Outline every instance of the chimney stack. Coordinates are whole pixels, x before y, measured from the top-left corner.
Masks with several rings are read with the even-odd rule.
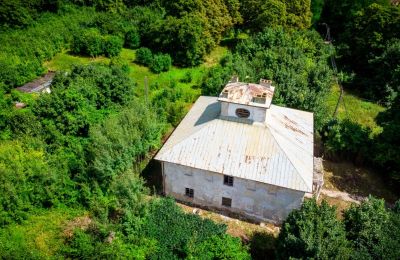
[[[270,88],[272,84],[272,81],[271,80],[261,79],[260,80],[259,84],[263,86],[268,87]]]

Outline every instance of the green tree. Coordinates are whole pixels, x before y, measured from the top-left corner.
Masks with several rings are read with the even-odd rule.
[[[385,207],[383,199],[377,199],[370,196],[367,201],[362,202],[359,206],[352,205],[349,209],[344,212],[344,222],[348,239],[352,242],[356,255],[355,253],[356,258],[387,259],[394,259],[399,258],[400,254],[398,249],[400,244],[400,237],[399,233],[400,229],[398,225],[399,221],[399,217],[398,213],[389,211]]]
[[[137,30],[135,29],[131,29],[133,30],[130,30],[126,33],[125,38],[124,46],[131,49],[135,49],[139,47],[140,45],[140,36]]]
[[[130,108],[123,110],[118,114],[109,116],[101,123],[92,127],[89,134],[91,141],[88,147],[88,168],[90,176],[99,183],[102,188],[107,188],[114,178],[129,169],[138,157],[143,155],[151,149],[158,147],[163,131],[163,124],[158,122],[155,114],[146,108],[145,104],[138,102],[131,102]]]
[[[294,1],[272,0],[264,1],[252,0],[241,0],[240,11],[244,19],[244,28],[249,29],[255,32],[259,32],[269,27],[274,27],[281,26],[291,28],[304,29],[310,27],[311,23],[311,15],[310,0],[298,0]]]
[[[319,206],[314,199],[306,201],[302,206],[301,209],[292,211],[282,225],[281,231],[278,238],[277,245],[277,255],[279,259],[298,258],[330,259],[335,258],[347,259],[350,258],[350,250],[348,241],[346,239],[346,235],[343,224],[336,218],[336,208],[329,206],[325,200]]]
[[[400,183],[400,152],[398,148],[400,145],[400,139],[399,135],[400,127],[400,95],[398,95],[389,109],[385,111],[378,114],[377,121],[380,126],[382,126],[383,130],[381,134],[375,140],[377,151],[375,155],[375,160],[384,170],[389,176],[395,186]]]

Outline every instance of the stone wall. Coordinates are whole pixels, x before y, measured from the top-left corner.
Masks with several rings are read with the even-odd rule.
[[[283,221],[292,210],[301,206],[304,196],[304,192],[297,191],[262,183],[235,177],[233,186],[228,186],[223,184],[223,175],[221,174],[188,167],[165,162],[162,161],[164,193],[173,197],[181,201],[185,201],[196,205],[220,209],[239,214],[256,221],[267,221],[277,223]],[[228,207],[222,206],[222,197],[232,198],[232,207]],[[185,197],[185,188],[190,188],[194,190],[194,198]]]

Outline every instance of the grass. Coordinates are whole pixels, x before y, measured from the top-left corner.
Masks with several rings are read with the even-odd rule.
[[[50,258],[55,256],[58,250],[60,250],[63,244],[64,239],[63,234],[63,230],[68,221],[80,215],[85,214],[84,210],[63,208],[58,208],[56,209],[44,210],[31,215],[21,224],[14,224],[10,225],[5,228],[0,230],[0,253],[3,257],[8,258],[5,254],[9,254],[16,259],[19,258]]]
[[[228,49],[226,47],[218,46],[210,54],[205,57],[204,63],[199,66],[188,68],[181,68],[173,66],[168,72],[163,72],[159,74],[152,73],[147,67],[134,63],[136,50],[122,49],[118,59],[129,66],[130,70],[130,76],[135,79],[138,84],[143,87],[145,78],[147,77],[149,85],[155,82],[162,84],[167,83],[172,80],[181,80],[187,73],[191,73],[193,79],[192,82],[186,83],[182,83],[182,85],[193,86],[202,76],[206,69],[217,64],[222,57],[228,53]],[[85,57],[73,55],[65,51],[58,54],[51,60],[45,63],[44,66],[51,70],[57,71],[60,70],[69,70],[74,65],[84,65],[92,63],[97,63],[110,64],[110,59],[102,56],[94,58],[90,57]]]
[[[383,129],[377,125],[375,121],[376,116],[381,112],[385,110],[385,108],[379,105],[372,102],[366,101],[356,96],[345,91],[343,97],[343,101],[339,106],[337,115],[339,119],[349,119],[354,122],[356,122],[365,127],[371,128],[373,135],[380,133]],[[329,113],[333,115],[340,93],[340,89],[338,85],[334,85],[328,98],[326,102],[328,107]]]

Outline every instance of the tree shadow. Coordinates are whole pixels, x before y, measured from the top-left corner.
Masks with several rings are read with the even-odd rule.
[[[146,183],[146,185],[150,190],[152,195],[161,195],[163,191],[163,189],[162,184],[163,186],[162,177],[162,169],[161,162],[158,161],[154,159],[151,159],[141,173],[141,176],[145,179]]]
[[[275,259],[275,252],[276,240],[277,240],[274,236],[274,235],[264,232],[254,232],[250,238],[249,243],[250,248],[251,258],[256,260]]]
[[[371,195],[385,199],[387,202],[392,203],[396,200],[397,196],[389,189],[387,184],[382,176],[367,167],[360,167],[353,164],[352,162],[344,161],[335,162],[327,160],[323,160],[325,188],[330,189],[337,189],[337,190],[364,197]]]

